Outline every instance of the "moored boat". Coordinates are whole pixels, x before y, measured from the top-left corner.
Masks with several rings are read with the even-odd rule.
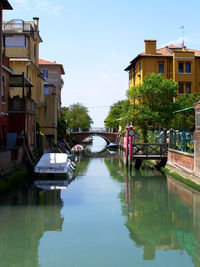
[[[74,171],[76,166],[69,158],[67,154],[65,153],[44,153],[40,160],[37,164],[34,169],[34,172],[37,174],[66,174],[70,171]]]
[[[108,144],[107,147],[109,149],[114,149],[118,148],[118,143],[117,143],[112,142]]]
[[[75,154],[83,154],[84,152],[84,147],[81,145],[78,144],[74,146],[71,150],[72,153]]]

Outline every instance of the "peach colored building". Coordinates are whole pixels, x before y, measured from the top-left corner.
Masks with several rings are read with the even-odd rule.
[[[59,117],[61,110],[61,90],[63,85],[63,81],[61,75],[64,75],[65,73],[64,69],[62,64],[57,63],[56,61],[52,62],[46,60],[40,59],[39,60],[39,67],[42,73],[43,73],[43,77],[45,81],[44,84],[44,95],[55,94],[57,99],[57,112]]]

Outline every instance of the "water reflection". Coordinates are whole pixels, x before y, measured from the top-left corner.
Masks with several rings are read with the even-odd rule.
[[[93,154],[97,153],[100,154],[105,152],[106,150],[106,145],[107,145],[106,141],[102,138],[98,136],[93,136],[93,143],[87,146],[86,152],[87,154],[87,152],[91,154],[91,153],[95,153]]]
[[[54,190],[50,187],[41,186],[42,180],[39,184],[23,187],[0,202],[0,233],[1,237],[0,248],[0,266],[30,267],[47,266],[98,266],[138,266],[182,266],[200,266],[200,194],[193,190],[149,167],[143,168],[139,171],[127,171],[124,161],[116,155],[109,155],[103,158],[79,157],[75,158],[77,165],[76,175],[79,176],[74,180],[55,181],[58,185],[54,185]],[[60,182],[67,186],[67,190],[57,190]]]
[[[185,252],[190,256],[195,266],[200,266],[200,194],[169,177],[156,173],[151,167],[143,169],[140,171],[133,170],[132,172],[127,172],[124,163],[119,159],[105,159],[105,163],[113,179],[126,183],[125,189],[120,192],[119,197],[121,201],[123,215],[126,219],[125,224],[129,231],[130,237],[138,247],[143,248],[143,260],[155,260],[156,256],[156,251],[178,251],[181,255]],[[119,168],[114,168],[117,164]]]
[[[63,206],[63,202],[60,196],[60,190],[42,190],[34,186],[30,187],[26,186],[0,203],[0,231],[1,235],[0,250],[0,266],[13,266],[20,267],[25,266],[29,267],[34,266],[34,267],[38,266],[38,249],[40,241],[45,232],[52,231],[62,231],[62,227],[64,219],[61,214],[61,210]]]

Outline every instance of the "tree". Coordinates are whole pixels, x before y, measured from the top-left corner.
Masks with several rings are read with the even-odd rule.
[[[122,100],[117,102],[112,105],[108,114],[105,120],[104,119],[105,127],[108,128],[118,128],[121,123],[121,119],[122,121],[124,117],[125,117],[127,112],[129,108],[129,102],[128,98],[127,100]]]
[[[66,130],[67,128],[66,121],[62,112],[61,111],[61,116],[58,117],[57,122],[57,133],[58,137],[62,137],[66,135]]]
[[[89,115],[88,113],[88,109],[83,105],[79,103],[75,103],[77,104],[70,105],[69,107],[64,107],[63,106],[62,111],[65,121],[67,121],[68,127],[68,128],[72,129],[76,129],[81,128],[84,130],[86,130],[90,129],[90,128],[93,123],[92,119]]]
[[[147,141],[147,131],[150,126],[156,127],[160,126],[165,127],[169,127],[171,121],[173,117],[173,113],[177,106],[174,104],[174,100],[177,95],[178,84],[171,80],[163,78],[161,74],[149,73],[151,74],[147,74],[143,81],[143,83],[138,86],[134,86],[128,91],[128,95],[133,105],[131,105],[128,113],[130,121],[141,129],[144,141]]]
[[[185,130],[194,131],[195,127],[195,114],[194,109],[191,109],[186,111],[178,113],[175,113],[173,119],[171,123],[171,128],[182,131]],[[181,110],[186,108],[193,107],[193,104],[199,101],[199,94],[188,94],[184,95],[178,96],[175,103],[176,103],[176,111]]]

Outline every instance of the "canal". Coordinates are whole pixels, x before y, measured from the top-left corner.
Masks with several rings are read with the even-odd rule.
[[[5,198],[0,201],[0,266],[7,267],[90,267],[117,267],[142,266],[163,267],[173,266],[177,267],[200,266],[200,193],[190,189],[172,178],[160,173],[148,165],[138,170],[127,171],[123,159],[123,152],[106,152],[104,140],[95,137],[93,145],[89,146],[85,156],[75,158],[77,166],[74,179],[70,182],[68,186],[44,187],[34,184],[25,186],[13,192]]]

